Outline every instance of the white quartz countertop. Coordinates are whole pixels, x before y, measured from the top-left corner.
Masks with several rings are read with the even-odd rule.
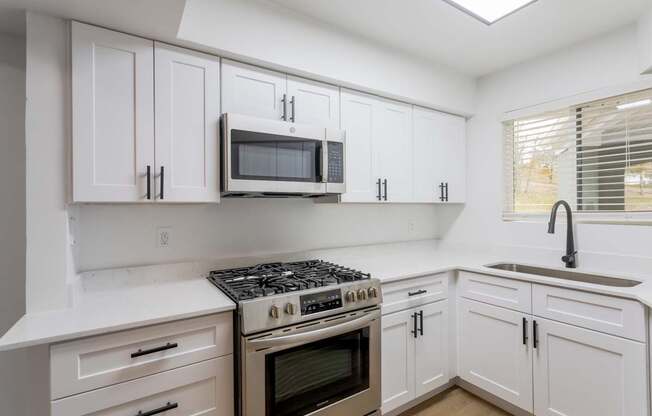
[[[563,269],[560,259],[563,250],[540,250],[514,247],[501,249],[440,247],[435,240],[329,249],[278,255],[110,270],[83,273],[72,287],[72,307],[65,309],[24,315],[0,340],[0,351],[51,343],[197,316],[233,310],[236,305],[204,278],[209,270],[255,264],[270,261],[292,261],[317,258],[370,273],[384,284],[454,270],[462,270],[634,299],[652,308],[652,258],[625,258],[579,252],[580,266],[577,271],[642,281],[640,285],[630,288],[606,286],[492,269],[485,266],[500,262],[511,262]]]

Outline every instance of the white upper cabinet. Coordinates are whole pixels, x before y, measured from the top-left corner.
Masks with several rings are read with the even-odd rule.
[[[220,112],[219,91],[219,58],[162,44],[155,43],[156,148],[156,196],[158,200],[173,202],[219,202],[219,116]]]
[[[377,172],[376,148],[378,144],[375,138],[376,133],[377,99],[371,96],[348,90],[342,90],[341,95],[342,116],[341,121],[341,128],[346,131],[345,159],[346,163],[346,180],[347,192],[341,196],[343,202],[379,202],[381,193],[380,182]]]
[[[465,135],[466,123],[464,118],[417,107],[414,107],[414,150],[413,154],[414,196],[415,202],[423,202],[464,203],[466,196],[466,140]]]
[[[648,416],[647,366],[646,349],[645,344],[545,319],[535,318],[537,323],[538,344],[534,357],[534,413],[538,416],[556,416],[560,415],[581,416],[608,415],[613,416]]]
[[[72,125],[73,201],[78,202],[146,202],[148,183],[147,169],[154,170],[154,135],[153,42],[148,40],[72,21],[72,105],[73,121]]]
[[[390,202],[413,202],[412,152],[412,106],[397,102],[384,99],[377,99],[378,113],[376,120],[376,133],[375,140],[379,143],[376,147],[379,170],[377,171],[382,181],[382,200]]]
[[[235,113],[277,120],[283,120],[287,119],[290,109],[287,97],[287,78],[285,74],[229,60],[222,59],[222,113]]]
[[[289,75],[287,83],[288,115],[288,121],[334,128],[340,128],[340,98],[339,87],[300,78]]]

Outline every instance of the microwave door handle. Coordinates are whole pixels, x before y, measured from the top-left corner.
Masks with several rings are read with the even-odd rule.
[[[321,175],[321,182],[323,183],[327,183],[328,181],[328,141],[324,140],[322,144],[321,155],[321,166],[322,170]]]
[[[378,318],[377,314],[371,313],[359,318],[354,319],[350,321],[329,327],[315,330],[298,334],[281,336],[270,338],[258,339],[246,342],[248,345],[256,349],[265,348],[270,348],[294,344],[311,342],[348,332],[365,327]]]

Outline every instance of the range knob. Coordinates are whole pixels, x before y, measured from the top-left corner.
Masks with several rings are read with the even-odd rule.
[[[354,291],[348,291],[347,293],[346,291],[345,297],[347,302],[351,303],[356,301],[356,295]]]
[[[296,313],[296,308],[295,304],[291,303],[287,303],[285,307],[285,312],[290,315],[295,315]]]
[[[280,315],[280,311],[278,307],[275,305],[273,305],[270,310],[270,316],[275,319],[278,319]]]
[[[368,290],[368,294],[369,298],[377,298],[378,296],[378,289],[375,287],[370,287]]]
[[[367,291],[364,289],[359,289],[357,293],[357,296],[359,300],[364,301],[367,299]]]

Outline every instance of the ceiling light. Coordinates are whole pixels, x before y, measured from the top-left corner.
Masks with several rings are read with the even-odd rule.
[[[464,12],[488,25],[490,25],[503,18],[537,1],[538,0],[443,0],[446,2]]]
[[[629,103],[622,104],[617,106],[617,109],[620,110],[630,109],[633,108],[640,107],[652,104],[652,99],[646,99],[642,100]]]

